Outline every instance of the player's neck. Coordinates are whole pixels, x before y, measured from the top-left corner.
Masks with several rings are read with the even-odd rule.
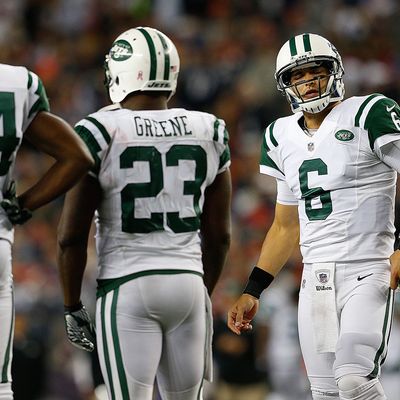
[[[164,96],[149,96],[145,94],[137,94],[134,96],[129,96],[120,103],[123,108],[135,110],[162,110],[167,109],[167,98]]]
[[[318,113],[309,113],[305,112],[303,113],[304,117],[304,124],[305,128],[310,130],[314,129],[318,129],[324,120],[327,115],[329,114],[333,107],[334,107],[341,102],[337,102],[329,104],[325,109]]]

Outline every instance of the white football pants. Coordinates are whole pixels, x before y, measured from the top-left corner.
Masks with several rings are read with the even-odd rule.
[[[162,400],[192,400],[203,399],[201,395],[205,370],[205,354],[209,347],[209,332],[206,313],[207,296],[202,277],[191,273],[143,276],[129,281],[98,299],[96,315],[97,335],[97,345],[102,373],[105,380],[110,400],[151,400],[156,377]]]
[[[314,399],[339,399],[339,392],[336,382],[344,376],[353,375],[371,379],[379,378],[381,366],[385,359],[390,332],[393,311],[394,291],[389,288],[390,276],[390,266],[388,260],[362,262],[336,263],[335,274],[336,309],[339,326],[339,336],[334,352],[319,353],[316,351],[314,326],[312,311],[312,291],[316,289],[312,287],[311,264],[305,264],[304,268],[300,293],[298,314],[300,343]],[[357,399],[385,399],[384,395],[380,395],[377,388],[376,397],[357,397]]]
[[[13,399],[13,394],[11,388],[11,372],[12,352],[14,329],[14,315],[13,292],[11,257],[11,244],[9,241],[0,239],[0,400],[9,400]]]

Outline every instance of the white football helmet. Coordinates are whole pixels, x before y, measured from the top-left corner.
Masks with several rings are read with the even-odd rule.
[[[275,78],[278,86],[278,90],[285,94],[293,112],[302,111],[312,113],[317,113],[325,109],[330,102],[336,102],[342,100],[345,94],[343,79],[344,70],[341,57],[335,47],[327,40],[320,35],[309,33],[305,33],[291,38],[283,45],[278,54],[277,58]],[[323,93],[319,85],[319,95],[311,99],[303,99],[294,85],[290,84],[290,74],[293,69],[301,67],[324,65],[329,69],[328,81],[326,89]]]
[[[180,65],[180,62],[177,50],[172,41],[163,33],[155,29],[147,27],[137,27],[124,32],[116,38],[105,60],[105,84],[108,89],[110,98],[113,103],[117,103],[121,101],[129,94],[133,92],[140,91],[144,92],[151,91],[158,91],[169,92],[169,98],[175,93]]]

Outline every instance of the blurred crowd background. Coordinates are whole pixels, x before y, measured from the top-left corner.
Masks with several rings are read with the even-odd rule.
[[[0,62],[24,65],[40,75],[46,87],[52,111],[60,115],[73,125],[84,116],[108,104],[108,99],[103,84],[103,60],[116,36],[126,29],[137,26],[152,26],[164,32],[175,42],[181,57],[181,71],[176,94],[169,106],[207,111],[225,119],[230,135],[233,187],[233,238],[228,260],[221,280],[213,296],[215,324],[214,351],[216,378],[214,383],[206,387],[206,400],[308,400],[308,390],[297,339],[296,302],[302,265],[299,253],[295,253],[262,300],[262,309],[251,333],[239,337],[229,333],[225,326],[225,312],[240,293],[257,258],[265,233],[273,220],[275,197],[275,181],[258,173],[258,163],[263,130],[270,121],[291,112],[285,100],[277,91],[274,77],[275,59],[278,49],[291,36],[304,32],[320,33],[334,43],[344,59],[346,96],[379,92],[400,101],[400,3],[396,0],[80,0],[0,0]],[[25,226],[16,228],[14,258],[16,319],[13,373],[15,400],[91,400],[104,398],[96,359],[69,345],[64,330],[62,300],[55,259],[56,232],[63,198],[35,213],[34,218]],[[400,307],[399,303],[391,341],[391,351],[385,364],[383,379],[390,400],[398,399],[400,388]],[[32,183],[52,162],[25,143],[18,157],[16,175],[19,192]],[[83,301],[93,312],[95,299],[96,258],[91,239]]]

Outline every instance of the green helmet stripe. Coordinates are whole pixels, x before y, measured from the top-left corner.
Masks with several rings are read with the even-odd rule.
[[[146,30],[142,28],[138,28],[138,29],[144,36],[147,42],[149,48],[150,56],[150,73],[149,80],[154,80],[156,79],[157,67],[157,59],[155,47],[154,43],[150,35]]]
[[[167,43],[164,38],[161,34],[158,34],[164,50],[164,75],[163,79],[165,80],[169,80],[170,72],[170,58],[168,50],[168,46]]]
[[[295,41],[295,37],[293,37],[289,40],[289,44],[291,56],[295,56],[297,54],[297,50]]]
[[[304,34],[303,37],[304,50],[307,52],[311,51],[310,37],[309,34]]]

